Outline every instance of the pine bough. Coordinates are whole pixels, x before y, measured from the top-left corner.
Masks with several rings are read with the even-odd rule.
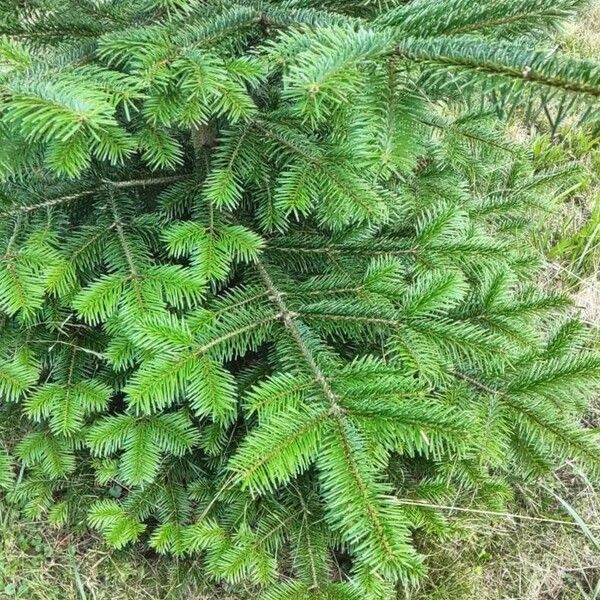
[[[528,242],[528,225],[551,195],[578,175],[572,164],[539,171],[526,152],[503,139],[494,116],[485,109],[495,97],[513,103],[569,97],[593,105],[600,95],[600,66],[547,51],[546,34],[581,4],[576,0],[418,0],[399,2],[137,0],[125,3],[46,0],[40,3],[7,2],[0,20],[0,169],[3,179],[0,200],[0,393],[4,418],[18,425],[0,439],[0,486],[34,518],[46,513],[56,525],[87,521],[117,548],[138,540],[163,553],[199,556],[213,580],[261,586],[265,600],[392,597],[397,583],[414,583],[427,567],[419,551],[429,536],[445,536],[453,525],[435,505],[502,507],[514,481],[536,475],[569,457],[596,475],[600,474],[600,447],[578,421],[599,380],[600,358],[587,348],[585,327],[571,317],[565,297],[535,292],[536,260]]]

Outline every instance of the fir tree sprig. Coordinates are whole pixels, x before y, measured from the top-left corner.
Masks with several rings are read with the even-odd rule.
[[[0,327],[0,411],[29,424],[16,445],[3,431],[0,440],[0,487],[32,517],[46,516],[57,525],[86,521],[116,547],[137,542],[176,556],[201,555],[206,574],[216,581],[259,586],[265,600],[393,598],[397,584],[412,585],[427,569],[414,538],[449,534],[443,506],[500,510],[515,480],[537,476],[566,459],[575,460],[593,476],[600,475],[598,440],[579,421],[598,386],[600,363],[564,296],[532,290],[538,262],[527,235],[532,218],[581,175],[571,162],[540,171],[522,146],[506,140],[494,97],[518,105],[542,94],[546,102],[595,103],[600,93],[600,67],[550,50],[544,36],[581,5],[578,0],[505,2],[453,0],[385,3],[241,0],[80,3],[47,0],[44,12],[10,1],[0,17]]]

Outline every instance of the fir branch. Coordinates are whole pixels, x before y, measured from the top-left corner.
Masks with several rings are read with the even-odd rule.
[[[410,39],[401,43],[395,51],[398,56],[415,62],[461,69],[489,76],[497,76],[500,82],[504,80],[522,85],[535,84],[568,92],[600,97],[600,68],[592,62],[568,58],[561,60],[545,51],[523,52],[520,47],[503,44],[490,45],[484,42],[467,37],[461,38],[457,37],[447,39]]]
[[[302,337],[302,335],[296,321],[296,314],[290,311],[287,307],[280,292],[276,287],[268,272],[260,261],[256,261],[255,264],[259,274],[270,295],[269,299],[276,305],[279,310],[278,316],[283,322],[286,328],[299,349],[307,365],[315,380],[322,390],[324,396],[330,404],[331,414],[338,419],[344,412],[337,397],[324,374],[321,370],[311,352]]]
[[[44,208],[54,207],[66,203],[96,194],[103,189],[101,185],[97,188],[84,191],[51,199],[38,204],[20,206],[10,211],[0,213],[0,217],[10,217],[15,216],[21,213],[26,213]],[[156,178],[138,179],[119,181],[114,181],[102,178],[101,183],[116,189],[125,189],[135,187],[145,187],[155,185],[165,185],[187,179],[189,175],[176,175]]]
[[[35,519],[45,513],[66,528],[86,514],[113,547],[136,543],[176,556],[201,553],[203,577],[264,593],[265,600],[387,597],[416,583],[430,559],[416,552],[450,530],[442,513],[457,510],[495,518],[509,514],[469,507],[469,498],[502,503],[513,485],[540,475],[558,461],[575,459],[593,475],[600,475],[600,454],[593,434],[578,422],[599,385],[600,363],[580,325],[561,296],[530,292],[536,267],[528,229],[546,207],[582,183],[574,164],[557,164],[542,171],[521,143],[505,141],[506,112],[487,103],[528,101],[541,92],[544,110],[556,103],[559,118],[600,97],[599,65],[529,47],[579,5],[580,0],[362,2],[178,0],[77,6],[73,0],[62,0],[60,12],[18,15],[15,2],[1,25],[9,36],[0,42],[3,110],[0,116],[0,310],[0,396],[33,427],[14,448],[0,438],[0,487]],[[108,501],[106,487],[116,485],[125,493]],[[457,488],[456,509],[444,501]]]

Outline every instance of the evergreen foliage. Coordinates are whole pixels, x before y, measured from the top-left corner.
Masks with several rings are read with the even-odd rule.
[[[600,95],[600,65],[549,52],[544,35],[582,4],[577,0],[435,0],[385,1],[139,0],[133,1],[7,0],[0,16],[0,217],[0,395],[4,413],[19,414],[32,425],[17,445],[0,439],[0,485],[34,517],[44,514],[59,525],[86,520],[117,548],[138,540],[163,553],[198,556],[214,581],[259,585],[265,600],[391,598],[397,585],[414,583],[426,570],[420,548],[427,536],[446,536],[452,529],[438,503],[500,508],[517,479],[539,475],[567,457],[600,476],[600,445],[578,422],[600,379],[600,357],[588,348],[585,327],[574,318],[567,298],[535,291],[537,262],[528,242],[528,225],[578,173],[572,163],[538,171],[526,152],[503,138],[497,108],[543,98],[549,102],[567,97],[593,105]]]

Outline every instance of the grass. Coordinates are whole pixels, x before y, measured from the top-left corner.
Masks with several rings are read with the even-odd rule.
[[[600,54],[600,2],[597,0],[592,0],[589,4],[588,8],[575,20],[568,24],[563,35],[561,37],[561,45],[564,49],[572,54],[585,58],[597,58]]]
[[[210,600],[240,600],[240,596],[231,596],[226,589],[208,589],[202,582],[199,561],[182,561],[161,558],[151,553],[146,555],[138,549],[118,551],[108,549],[99,539],[89,532],[81,535],[50,527],[45,523],[27,520],[0,501],[0,599],[5,600]]]
[[[499,518],[486,523],[481,520],[465,522],[463,535],[449,546],[445,544],[435,551],[432,570],[428,585],[411,596],[411,600],[600,600],[600,493],[570,466],[565,466],[554,479],[539,486],[520,490],[512,508],[519,514],[537,515],[549,521],[522,520],[512,517]],[[554,522],[564,520],[572,524],[564,525]]]
[[[91,536],[80,537],[33,522],[28,522],[8,507],[0,505],[0,598],[7,599],[64,600],[121,600],[137,598],[174,598],[179,584],[173,580],[173,572],[158,561],[121,553],[106,551],[98,540]]]
[[[570,130],[567,125],[561,139],[561,144],[557,145],[547,136],[541,136],[534,141],[533,150],[536,160],[542,164],[564,161],[577,161],[583,172],[580,185],[559,204],[557,212],[551,225],[546,224],[538,233],[538,242],[543,253],[551,263],[555,263],[563,284],[569,285],[569,291],[576,291],[587,278],[595,278],[600,268],[600,153],[599,138],[590,130]]]

